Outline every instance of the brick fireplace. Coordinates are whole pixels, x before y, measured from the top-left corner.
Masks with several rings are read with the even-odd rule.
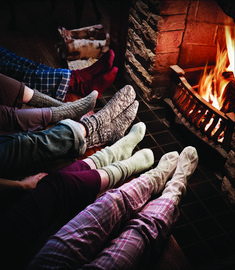
[[[224,25],[234,25],[233,19],[224,13],[221,7],[213,0],[142,0],[132,1],[130,12],[126,59],[126,68],[128,72],[143,92],[143,95],[147,102],[151,102],[169,96],[170,76],[171,72],[169,68],[172,65],[178,65],[185,70],[187,70],[188,78],[191,83],[195,78],[195,73],[191,76],[191,70],[200,72],[207,62],[212,67],[215,63],[217,46],[217,42],[223,43],[224,39]]]
[[[184,77],[189,88],[198,84],[199,80],[206,63],[210,69],[215,66],[218,43],[222,48],[225,43],[225,26],[234,27],[234,21],[232,17],[234,9],[234,4],[229,0],[224,1],[206,0],[136,0],[131,2],[129,21],[125,67],[130,76],[139,87],[145,100],[149,103],[155,103],[160,100],[174,99],[176,87],[172,87],[172,67],[179,67],[183,72],[178,79]],[[223,115],[225,121],[229,121],[229,127],[225,127],[226,133],[229,129],[229,139],[226,138],[226,146],[220,152],[227,161],[225,165],[225,173],[222,185],[222,190],[231,203],[235,205],[235,150],[234,119]],[[218,151],[218,142],[214,143],[213,136],[208,141],[207,131],[203,130],[204,123],[200,126],[195,119],[202,117],[198,114],[190,123],[186,117],[186,126],[193,127],[193,133],[197,134],[200,132],[199,137],[205,140]],[[178,115],[186,114],[178,111],[181,106],[181,101],[190,104],[188,108],[197,108],[192,106],[191,95],[187,95],[185,99],[179,98],[176,110]],[[209,114],[214,116],[219,119],[221,116],[220,112],[210,112]],[[181,86],[185,87],[184,83],[180,82]],[[207,116],[202,119],[207,121]]]

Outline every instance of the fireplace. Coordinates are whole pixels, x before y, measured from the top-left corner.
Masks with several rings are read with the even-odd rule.
[[[227,113],[215,108],[198,94],[198,83],[206,65],[209,70],[215,68],[218,45],[222,48],[225,43],[225,27],[234,27],[234,17],[235,3],[231,0],[222,1],[216,0],[132,0],[130,9],[125,68],[130,76],[139,88],[146,102],[152,104],[157,104],[163,100],[172,113],[167,116],[170,122],[177,117],[191,132],[221,155],[224,161],[228,163],[225,167],[225,174],[222,189],[227,193],[233,189],[230,202],[235,203],[235,190],[234,186],[235,180],[235,154],[231,150],[235,152],[234,111]]]
[[[203,70],[206,63],[211,67],[215,64],[217,45],[218,41],[221,45],[224,40],[224,25],[234,25],[233,19],[224,13],[222,9],[215,0],[133,0],[130,8],[128,38],[127,42],[126,59],[126,67],[127,71],[140,88],[146,101],[153,102],[169,96],[169,90],[171,73],[170,66],[174,65],[178,65],[183,69],[197,68],[198,71]],[[225,5],[230,1],[218,1]],[[193,76],[187,79],[194,80],[194,73]]]
[[[158,1],[132,1],[130,12],[127,49],[126,54],[126,68],[130,75],[141,89],[144,97],[150,103],[160,99],[165,99],[170,104],[174,111],[178,110],[177,115],[181,114],[187,123],[192,126],[192,130],[216,149],[225,157],[230,147],[230,143],[232,139],[234,122],[234,113],[227,114],[223,113],[199,96],[195,88],[199,81],[200,76],[206,64],[210,68],[215,67],[218,47],[222,48],[226,45],[225,32],[225,27],[234,27],[234,21],[230,16],[226,15],[220,6],[213,0],[183,0],[174,1],[170,0]],[[174,76],[177,87],[172,84],[172,69],[176,76]],[[184,70],[187,70],[187,80],[184,76]]]
[[[217,109],[212,105],[200,96],[196,90],[197,86],[192,87],[188,82],[185,77],[185,72],[178,65],[171,66],[173,73],[172,79],[174,84],[173,90],[174,94],[171,99],[166,97],[164,100],[168,106],[170,106],[176,117],[190,130],[202,140],[203,140],[207,143],[217,151],[225,158],[227,157],[227,152],[229,151],[233,134],[234,127],[235,121],[235,113],[231,112],[226,114]],[[168,113],[169,122],[173,122],[174,117],[170,117]]]

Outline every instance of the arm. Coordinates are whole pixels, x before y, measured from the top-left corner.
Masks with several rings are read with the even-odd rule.
[[[21,180],[12,180],[0,178],[0,191],[9,190],[30,190],[36,187],[37,184],[39,180],[40,180],[48,174],[46,173],[41,173],[31,176],[25,178],[20,181]]]

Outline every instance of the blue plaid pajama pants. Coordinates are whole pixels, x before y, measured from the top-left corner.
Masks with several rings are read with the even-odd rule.
[[[41,92],[57,99],[63,101],[66,95],[71,75],[71,71],[67,69],[60,68],[56,69],[33,61],[23,57],[17,55],[4,48],[0,47],[0,73],[15,79],[21,82],[24,82],[29,88],[36,89]]]

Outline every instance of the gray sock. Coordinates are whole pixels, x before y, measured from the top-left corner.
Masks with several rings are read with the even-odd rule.
[[[98,130],[104,126],[110,123],[114,119],[124,110],[134,102],[136,95],[135,91],[132,86],[128,85],[127,85],[118,91],[104,107],[95,114],[90,116],[91,117],[86,117],[82,118],[81,122],[86,126],[87,134],[87,136],[91,135],[94,132]]]
[[[113,143],[122,138],[124,135],[126,131],[131,124],[135,118],[138,110],[139,103],[138,101],[134,101],[129,107],[120,114],[109,124],[98,130],[86,138],[86,143],[88,148],[93,147],[97,145],[103,145],[109,143]]]
[[[36,108],[51,107],[56,107],[60,106],[64,103],[47,95],[40,92],[35,89],[33,89],[34,93],[32,98],[31,99],[27,104],[29,106],[38,107]]]
[[[52,123],[57,123],[57,122],[67,118],[78,121],[83,115],[94,109],[95,106],[98,93],[97,91],[93,91],[87,96],[73,102],[68,102],[58,107],[51,107],[52,113]]]
[[[132,175],[137,174],[147,169],[153,165],[154,161],[154,156],[152,150],[148,149],[142,149],[134,154],[133,156],[128,159],[120,161],[115,162],[109,165],[102,168],[102,169],[106,171],[109,176],[109,188],[114,186],[115,185],[120,181],[122,182]]]
[[[89,157],[96,164],[96,168],[98,169],[105,166],[109,165],[111,163],[129,158],[130,157],[131,157],[133,151],[136,146],[143,138],[145,134],[146,128],[145,124],[142,122],[136,123],[138,124],[133,125],[129,133],[111,146],[107,146],[100,151],[98,151],[94,154]]]

